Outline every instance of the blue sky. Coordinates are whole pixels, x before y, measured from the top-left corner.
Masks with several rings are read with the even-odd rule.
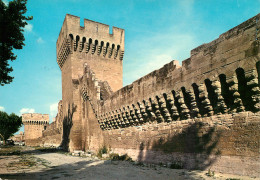
[[[28,10],[27,14],[33,16],[34,18],[25,29],[25,42],[26,46],[21,50],[15,52],[18,56],[17,60],[12,63],[14,80],[11,84],[0,86],[0,109],[9,113],[13,112],[17,114],[32,112],[50,114],[50,119],[56,116],[57,108],[57,104],[61,97],[61,73],[56,61],[56,42],[66,13],[96,21],[125,29],[125,54],[123,64],[123,79],[124,85],[129,84],[135,80],[152,71],[161,67],[172,60],[179,60],[180,62],[190,56],[190,50],[204,43],[210,42],[226,31],[248,19],[254,16],[260,12],[260,0],[126,0],[35,0],[28,0],[27,6]]]

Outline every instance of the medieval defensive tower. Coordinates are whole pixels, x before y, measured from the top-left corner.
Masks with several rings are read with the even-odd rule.
[[[159,164],[178,163],[183,169],[198,169],[202,170],[211,169],[217,172],[233,173],[240,175],[249,175],[253,177],[260,177],[259,167],[260,163],[259,149],[260,145],[260,49],[260,13],[221,35],[216,39],[191,50],[191,56],[180,65],[174,60],[122,88],[122,62],[124,51],[124,30],[117,28],[113,28],[113,33],[109,34],[109,26],[84,19],[84,27],[80,27],[80,18],[70,15],[66,15],[57,43],[57,61],[62,73],[62,99],[59,103],[58,113],[55,121],[42,132],[49,116],[38,114],[24,114],[23,119],[26,139],[33,138],[37,139],[26,141],[27,145],[61,146],[65,150],[72,152],[76,150],[97,152],[104,147],[109,147],[109,151],[121,155],[126,154],[134,160],[141,162]]]
[[[35,139],[41,137],[42,137],[42,131],[45,130],[49,123],[49,116],[48,114],[30,113],[25,113],[27,114],[22,114],[22,121],[24,125],[25,139],[26,140],[31,139]]]
[[[121,88],[123,84],[122,75],[122,63],[124,52],[124,30],[119,28],[113,27],[112,30],[112,34],[109,33],[109,26],[104,24],[85,19],[84,20],[84,27],[80,26],[80,18],[72,15],[67,14],[64,21],[56,44],[57,52],[57,62],[62,72],[62,97],[64,117],[71,120],[73,125],[69,136],[71,149],[81,149],[81,125],[80,103],[79,105],[80,98],[78,84],[78,78],[84,74],[84,66],[89,66],[95,73],[94,77],[104,82],[105,80],[110,86],[113,92]]]

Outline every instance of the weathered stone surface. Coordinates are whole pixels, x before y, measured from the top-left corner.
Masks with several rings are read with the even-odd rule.
[[[24,135],[25,137],[25,141],[29,140],[30,139],[35,139],[39,138],[43,136],[42,131],[46,129],[49,124],[49,116],[48,114],[30,113],[24,113],[26,114],[22,114],[22,121],[24,125],[24,129],[25,133]]]
[[[56,118],[63,123],[57,123],[62,130],[58,133],[57,128],[51,132],[49,127],[43,132],[44,136],[39,141],[43,144],[51,141],[47,137],[54,137],[64,147],[71,151],[78,150],[97,150],[104,146],[110,147],[115,152],[126,153],[139,161],[148,161],[171,163],[175,162],[182,163],[184,168],[190,168],[204,169],[209,167],[213,170],[244,175],[259,176],[259,143],[260,111],[259,98],[259,39],[255,38],[260,33],[256,30],[259,24],[260,14],[220,35],[218,39],[191,50],[191,57],[183,61],[181,66],[175,60],[135,81],[129,85],[122,88],[122,61],[124,53],[124,30],[117,28],[113,28],[113,35],[109,34],[109,26],[84,19],[84,27],[80,27],[79,18],[67,14],[57,42],[57,60],[62,72],[62,108],[58,111],[63,113]],[[243,158],[246,160],[246,169],[242,171]]]

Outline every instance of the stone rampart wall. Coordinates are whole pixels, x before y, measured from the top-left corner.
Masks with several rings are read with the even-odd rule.
[[[213,167],[218,171],[255,176],[259,176],[259,171],[254,169],[259,165],[259,131],[260,117],[259,113],[260,107],[259,72],[259,34],[258,30],[260,14],[225,33],[211,43],[205,44],[191,51],[191,57],[183,62],[181,67],[176,61],[170,62],[160,69],[153,72],[114,93],[106,99],[100,99],[100,92],[104,91],[95,78],[92,78],[94,73],[86,73],[79,82],[81,93],[82,112],[86,112],[82,122],[89,128],[82,135],[85,140],[82,149],[98,149],[104,145],[111,148],[114,152],[127,153],[136,160],[151,162],[167,162],[180,163],[184,167],[190,169],[194,168],[204,169]],[[102,137],[100,137],[100,129],[93,125],[98,121],[102,131]],[[243,164],[245,170],[240,170]]]
[[[177,62],[173,61],[161,68],[143,77],[129,85],[115,92],[111,97],[104,101],[102,106],[98,101],[95,109],[98,113],[98,119],[102,129],[108,129],[119,128],[142,124],[148,121],[168,122],[178,120],[211,116],[215,114],[222,114],[242,111],[246,110],[255,112],[259,110],[260,106],[259,73],[259,40],[255,38],[260,35],[256,29],[259,25],[257,19],[260,15],[258,15],[225,33],[211,43],[205,44],[191,51],[191,58],[184,61],[180,67]]]
[[[63,97],[62,134],[53,124],[45,131],[41,140],[41,144],[55,144],[59,141],[66,142],[65,146],[71,150],[97,150],[105,146],[117,153],[130,155],[134,159],[141,161],[157,163],[172,163],[180,167],[190,169],[210,169],[218,171],[259,177],[259,152],[260,102],[259,75],[260,69],[259,42],[259,22],[260,14],[252,18],[223,34],[217,39],[209,43],[201,45],[191,51],[191,57],[182,62],[182,66],[178,65],[177,61],[173,61],[137,80],[131,84],[120,89],[120,85],[115,85],[115,79],[121,82],[120,78],[112,78],[113,66],[107,61],[102,61],[107,58],[100,57],[100,43],[89,46],[88,42],[83,40],[84,34],[84,28],[78,27],[80,18],[67,15],[57,43],[57,59],[63,74]],[[64,38],[68,38],[66,49],[62,49],[62,42]],[[116,64],[120,66],[114,68],[121,73],[121,64]],[[90,26],[90,35],[95,30]],[[118,34],[122,30],[118,29],[117,33],[118,37],[123,36]],[[89,51],[94,49],[93,57]],[[82,47],[87,48],[89,53],[85,51]],[[109,66],[107,71],[102,67]],[[64,59],[68,59],[64,65]],[[105,30],[107,27],[102,25]],[[64,52],[60,54],[60,50]],[[84,65],[84,69],[80,68]]]
[[[259,177],[260,173],[259,168],[260,163],[259,150],[259,145],[260,134],[259,130],[260,124],[260,113],[244,112],[232,114],[219,115],[208,117],[171,122],[172,123],[153,123],[140,126],[112,130],[103,132],[104,140],[104,145],[113,151],[122,155],[126,153],[135,160],[152,163],[173,163],[188,169],[210,169],[214,171]]]
[[[40,140],[40,141],[39,145],[44,146],[51,146],[58,147],[62,145],[63,126],[63,114],[62,101],[59,101],[58,106],[58,112],[56,118],[55,116],[55,121],[50,124],[42,133],[42,137]]]

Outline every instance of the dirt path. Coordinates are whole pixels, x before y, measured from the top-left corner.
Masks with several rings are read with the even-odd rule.
[[[88,157],[82,158],[55,152],[53,153],[42,152],[29,148],[22,148],[22,154],[18,155],[10,155],[6,156],[0,155],[0,179],[72,179],[95,179],[99,180],[104,179],[140,179],[144,180],[159,179],[163,180],[168,179],[180,180],[185,179],[231,179],[242,179],[246,180],[252,178],[233,175],[216,173],[212,178],[206,175],[207,171],[193,171],[172,169],[155,165],[138,165],[134,162],[122,161],[100,160],[94,157]]]

